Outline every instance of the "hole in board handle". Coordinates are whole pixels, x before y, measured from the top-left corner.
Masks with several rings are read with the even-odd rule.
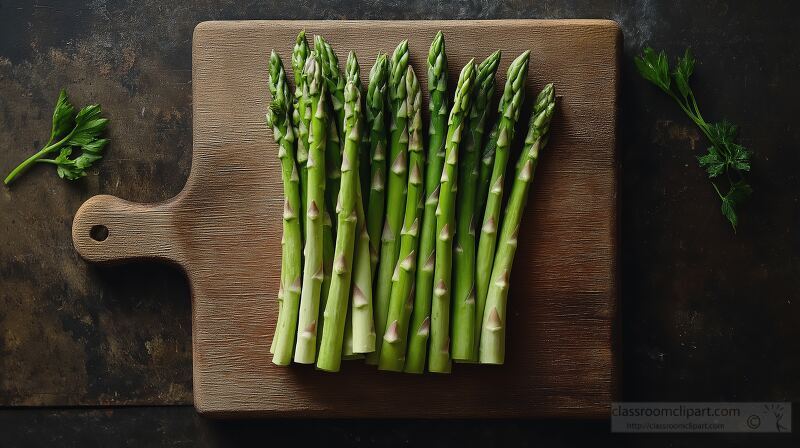
[[[101,242],[107,239],[109,233],[108,228],[104,225],[95,225],[91,227],[89,234],[91,238],[96,241]]]

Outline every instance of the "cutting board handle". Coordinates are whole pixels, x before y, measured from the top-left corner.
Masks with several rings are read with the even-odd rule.
[[[169,262],[180,262],[180,250],[175,244],[174,212],[176,200],[153,204],[140,204],[127,201],[108,195],[97,195],[84,202],[77,212],[73,221],[72,235],[75,248],[84,259],[94,262],[113,262],[134,259],[158,259]]]

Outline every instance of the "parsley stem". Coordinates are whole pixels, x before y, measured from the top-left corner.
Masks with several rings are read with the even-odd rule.
[[[689,90],[688,95],[691,102],[696,115],[701,121],[705,122],[699,110],[699,108],[696,99],[691,90]]]
[[[34,154],[24,161],[11,171],[8,175],[4,180],[4,185],[9,185],[17,176],[21,174],[31,166],[34,163],[39,159],[44,156],[50,152],[54,149],[56,145],[51,145],[43,148],[38,152]]]
[[[721,193],[715,182],[711,182],[713,187],[715,190],[720,199],[724,199],[724,197]]]
[[[671,97],[672,97],[679,106],[692,120],[701,130],[712,143],[716,143],[715,142],[710,133],[708,125],[702,117],[699,111],[697,104],[691,91],[689,92],[689,96],[692,102],[691,104],[683,102],[673,91],[668,88],[661,88]]]
[[[11,171],[4,180],[4,184],[8,185],[17,177],[29,168],[34,163],[49,153],[58,149],[66,143],[72,137],[74,130],[57,142],[44,147],[24,161]]]

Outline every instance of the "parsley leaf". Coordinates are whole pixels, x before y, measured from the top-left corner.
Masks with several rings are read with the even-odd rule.
[[[727,164],[724,157],[715,146],[710,146],[706,155],[698,157],[698,161],[701,167],[705,168],[708,174],[709,178],[714,178],[724,173],[727,167]]]
[[[646,79],[665,91],[669,91],[670,87],[669,64],[664,50],[657,54],[652,48],[648,47],[643,50],[643,54],[639,57],[635,58],[635,63],[641,75]]]
[[[750,171],[752,152],[737,142],[738,127],[724,120],[716,123],[706,122],[701,114],[689,82],[694,70],[696,61],[689,49],[678,59],[670,77],[670,68],[665,52],[656,53],[652,48],[647,47],[634,61],[641,76],[657,86],[675,100],[681,108],[697,125],[706,136],[711,144],[706,153],[697,158],[700,167],[704,169],[710,179],[723,178],[728,181],[728,192],[723,195],[715,182],[711,182],[721,201],[721,212],[731,225],[735,232],[739,222],[737,211],[752,194],[752,187],[744,181],[744,174]]]
[[[695,61],[689,49],[686,50],[683,58],[679,58],[674,71],[673,72],[673,79],[674,77],[676,87],[684,99],[686,99],[692,90],[689,86],[689,80],[694,70]]]
[[[64,136],[74,125],[74,107],[69,101],[67,94],[65,90],[61,90],[53,113],[51,135],[48,144],[49,144]]]
[[[93,163],[101,159],[108,140],[100,137],[108,125],[108,119],[102,117],[102,108],[98,105],[90,105],[82,108],[76,115],[74,106],[70,103],[66,92],[62,90],[57,100],[53,115],[50,139],[44,147],[19,165],[5,178],[4,183],[8,184],[35,163],[46,163],[55,165],[59,177],[70,180],[75,180],[85,176],[87,169],[91,167]],[[44,157],[57,152],[57,157],[50,159]],[[80,153],[71,158],[79,149]]]
[[[721,212],[728,220],[732,226],[735,233],[738,223],[738,218],[736,211],[740,204],[750,197],[752,193],[752,189],[749,184],[741,181],[731,185],[728,193],[723,196],[715,185],[714,186],[721,200]]]

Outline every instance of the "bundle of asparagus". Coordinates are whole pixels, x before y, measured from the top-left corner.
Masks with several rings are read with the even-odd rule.
[[[477,66],[472,60],[462,68],[450,106],[447,85],[447,61],[443,33],[436,34],[427,57],[427,86],[430,96],[427,147],[423,138],[422,91],[415,70],[409,63],[409,43],[401,41],[390,58],[380,53],[369,73],[369,83],[362,89],[357,55],[350,51],[343,74],[332,46],[321,36],[315,36],[313,51],[300,31],[292,51],[293,95],[280,58],[273,50],[270,57],[268,86],[272,99],[266,118],[277,144],[285,195],[278,319],[270,350],[275,364],[316,363],[318,370],[339,371],[342,360],[362,357],[382,370],[423,373],[426,363],[430,372],[449,373],[452,361],[500,364],[504,362],[506,315],[509,281],[522,215],[540,151],[545,146],[555,104],[554,87],[548,84],[536,98],[506,206],[503,210],[506,170],[525,94],[529,52],[522,53],[510,64],[495,120],[490,111],[501,54],[497,50]],[[488,124],[492,131],[484,138]]]

